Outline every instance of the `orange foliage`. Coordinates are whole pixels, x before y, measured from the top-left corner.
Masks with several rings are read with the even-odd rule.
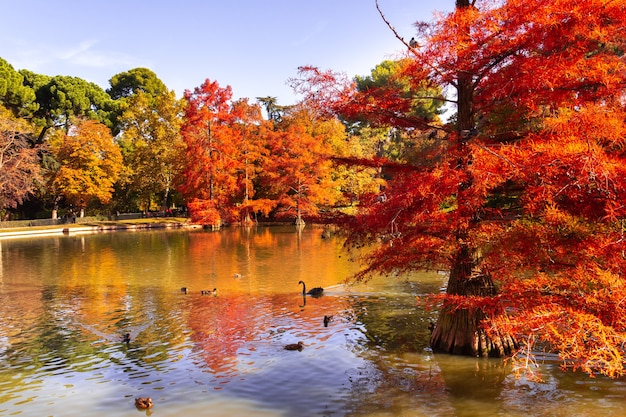
[[[50,149],[60,165],[57,171],[53,173],[52,183],[55,191],[62,195],[77,208],[84,209],[92,199],[97,199],[103,203],[107,203],[111,198],[113,191],[113,187],[122,169],[122,157],[120,149],[114,141],[110,130],[104,125],[94,120],[83,120],[77,119],[75,125],[71,127],[69,133],[55,140],[51,140]]]
[[[205,213],[197,216],[206,220],[215,218],[225,205],[230,195],[236,187],[236,176],[232,175],[237,168],[237,160],[233,156],[237,154],[236,141],[231,140],[234,136],[233,125],[235,117],[231,112],[231,106],[230,102],[232,95],[230,87],[220,88],[217,82],[206,81],[199,87],[195,88],[193,92],[188,90],[184,93],[187,104],[185,112],[185,121],[181,130],[186,147],[187,162],[183,171],[184,183],[181,188],[182,193],[189,199],[197,199],[209,201],[215,211],[208,218]],[[190,206],[190,213],[194,216],[193,210]]]
[[[194,199],[187,203],[190,214],[190,220],[194,223],[198,224],[219,226],[221,223],[221,216],[213,201],[200,199]]]
[[[317,120],[306,110],[302,109],[290,115],[271,136],[267,144],[271,157],[266,161],[262,175],[262,182],[269,190],[271,198],[276,201],[281,212],[278,216],[288,216],[292,218],[304,214],[314,217],[318,212],[318,207],[322,205],[332,205],[337,197],[333,192],[335,188],[331,175],[332,163],[330,159],[331,151],[331,145],[323,133],[316,131],[317,125],[324,123]]]
[[[447,126],[445,151],[427,165],[387,166],[391,178],[385,191],[362,202],[362,212],[351,226],[353,242],[377,240],[382,243],[373,253],[367,270],[384,272],[421,268],[449,268],[460,248],[471,247],[477,259],[474,272],[491,276],[498,291],[495,296],[451,296],[446,299],[460,309],[476,308],[491,314],[482,325],[493,334],[511,334],[521,341],[536,340],[559,352],[566,366],[616,377],[626,374],[626,322],[624,313],[626,257],[625,229],[626,203],[626,110],[624,102],[626,79],[626,6],[623,1],[595,0],[472,1],[475,7],[460,7],[429,25],[418,25],[420,47],[407,51],[414,63],[405,69],[416,84],[422,81],[458,91],[458,124]],[[355,93],[352,86],[333,74],[313,70],[308,91],[326,93],[306,96],[320,107],[348,115],[361,114],[367,121],[372,103],[382,108],[371,122],[399,127],[424,128],[429,120],[397,119],[404,104],[393,100],[393,94]]]
[[[215,82],[207,81],[192,92],[186,90],[185,97],[187,104],[184,123],[181,130],[186,146],[187,163],[183,171],[184,180],[180,190],[188,200],[199,200],[189,206],[192,218],[202,223],[251,221],[257,215],[280,217],[288,216],[294,218],[302,213],[312,216],[317,214],[320,206],[334,204],[340,196],[339,188],[334,181],[330,156],[332,152],[333,141],[338,142],[337,137],[345,138],[345,131],[340,123],[316,118],[312,113],[303,108],[293,108],[282,120],[271,123],[262,119],[259,105],[250,105],[246,100],[231,102],[231,87],[222,88]]]

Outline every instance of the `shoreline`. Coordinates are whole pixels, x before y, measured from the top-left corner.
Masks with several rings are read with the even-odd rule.
[[[68,224],[56,226],[34,226],[27,228],[19,228],[19,230],[13,230],[9,228],[4,229],[0,228],[0,239],[52,236],[68,236],[86,234],[95,234],[116,231],[128,231],[154,229],[169,229],[192,228],[190,229],[202,228],[201,225],[177,221],[170,221],[163,219],[162,221],[140,222],[101,222],[78,224]]]

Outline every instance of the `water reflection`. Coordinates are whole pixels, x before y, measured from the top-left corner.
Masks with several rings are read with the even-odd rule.
[[[428,348],[428,324],[434,314],[418,307],[416,296],[438,291],[446,278],[431,272],[346,286],[342,283],[355,269],[337,241],[320,238],[321,230],[308,227],[297,234],[293,228],[268,228],[230,229],[219,232],[182,231],[103,234],[0,241],[0,415],[52,415],[75,416],[135,415],[134,397],[151,396],[154,401],[153,415],[196,415],[211,410],[212,415],[321,416],[393,416],[416,415],[439,416],[534,415],[620,415],[626,392],[624,382],[560,373],[549,357],[543,365],[544,384],[516,378],[501,361],[433,355]],[[323,297],[302,297],[300,279],[310,287],[325,287]],[[303,351],[286,351],[283,346],[302,341]],[[217,296],[203,296],[201,290],[218,289]],[[126,344],[121,337],[128,332],[131,340]],[[324,316],[334,317],[325,327]]]

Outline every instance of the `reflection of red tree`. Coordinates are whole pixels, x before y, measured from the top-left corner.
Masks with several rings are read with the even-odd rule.
[[[189,234],[189,253],[191,259],[197,259],[207,255],[207,253],[211,253],[222,247],[223,234],[219,233],[198,233],[198,234]]]
[[[338,318],[344,312],[349,309],[343,297],[325,296],[317,298],[308,296],[304,297],[300,295],[291,297],[294,303],[290,310],[294,313],[302,329],[308,332],[315,332],[316,329],[320,329],[324,327],[323,322],[325,316],[333,316],[333,320]],[[325,334],[320,340],[324,340]],[[335,320],[333,324],[337,323]]]
[[[193,331],[191,338],[194,342],[196,348],[200,350],[203,359],[216,376],[225,376],[234,370],[238,350],[248,341],[253,339],[256,333],[255,324],[247,319],[253,316],[252,310],[256,307],[243,296],[229,297],[210,297],[199,297],[192,302],[192,309],[189,315],[190,327]]]
[[[271,343],[271,330],[279,327],[297,337],[302,337],[306,346],[325,341],[333,333],[324,330],[323,321],[324,315],[334,315],[337,321],[330,326],[339,325],[339,316],[346,308],[341,297],[327,296],[315,299],[307,297],[305,306],[302,297],[297,294],[282,294],[269,297],[256,297],[238,294],[215,297],[204,297],[198,296],[192,300],[189,316],[189,326],[193,332],[191,339],[194,343],[194,348],[217,378],[227,378],[235,374],[238,354],[244,349],[257,350],[257,346],[252,346],[253,342],[263,344]],[[282,345],[277,345],[278,350],[282,349]]]

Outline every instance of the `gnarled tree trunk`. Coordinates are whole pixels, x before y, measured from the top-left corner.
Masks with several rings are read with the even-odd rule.
[[[478,307],[472,309],[458,308],[450,302],[444,302],[438,320],[431,337],[430,343],[435,352],[484,357],[502,357],[511,353],[517,349],[517,343],[508,335],[500,335],[496,337],[489,337],[484,330],[480,328],[481,321],[486,318],[486,314]],[[454,260],[448,283],[447,293],[451,295],[472,296],[496,296],[496,289],[490,276],[480,272],[477,266],[479,262],[471,249],[466,245],[461,245]]]

